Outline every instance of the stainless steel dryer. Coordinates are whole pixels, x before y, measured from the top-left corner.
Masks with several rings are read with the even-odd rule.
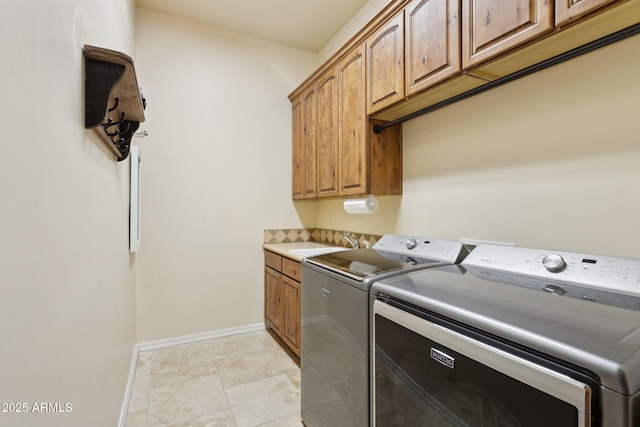
[[[369,426],[369,288],[375,281],[395,274],[453,264],[460,261],[466,253],[461,242],[402,235],[384,235],[372,248],[342,251],[304,259],[302,263],[301,300],[301,381],[302,421],[309,427],[342,426]]]
[[[640,260],[605,256],[512,247],[481,245],[473,249],[461,265],[405,274],[374,283],[371,290],[372,312],[372,375],[376,375],[372,387],[372,424],[378,426],[465,426],[470,425],[539,427],[631,427],[640,425]]]

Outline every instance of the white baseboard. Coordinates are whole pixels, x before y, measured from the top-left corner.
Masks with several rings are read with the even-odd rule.
[[[125,427],[126,420],[128,412],[130,400],[132,394],[135,375],[137,364],[139,349],[137,343],[134,347],[133,355],[131,363],[129,376],[128,381],[126,387],[124,399],[121,411],[119,423],[118,422],[119,427]]]
[[[125,427],[126,420],[133,387],[139,352],[153,350],[177,345],[193,343],[200,341],[254,331],[265,330],[266,327],[264,323],[257,323],[255,324],[207,332],[172,338],[142,343],[138,343],[134,349],[130,372],[119,422],[119,427]]]
[[[138,344],[137,347],[139,351],[147,351],[177,345],[186,344],[220,337],[255,331],[266,329],[264,323],[257,323],[255,324],[207,332],[190,335],[147,342]]]

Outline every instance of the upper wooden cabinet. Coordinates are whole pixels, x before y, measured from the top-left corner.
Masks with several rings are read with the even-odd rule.
[[[572,19],[563,26],[557,26],[553,32],[512,51],[467,70],[466,74],[473,75],[490,80],[494,80],[543,62],[553,57],[570,51],[574,49],[638,24],[640,20],[640,1],[636,0],[627,1],[619,0],[619,1],[596,4],[596,2],[590,2],[591,6],[590,12],[578,19]],[[575,5],[581,2],[573,0]]]
[[[462,0],[463,19],[462,34],[462,58],[463,68],[469,67],[496,56],[552,30],[554,26],[552,18],[552,3],[548,0]]]
[[[365,194],[388,195],[402,195],[402,127],[394,127],[387,129],[380,134],[375,134],[372,127],[377,123],[368,119],[365,110],[365,46],[361,45],[345,56],[338,66],[338,83],[339,89],[338,106],[339,133],[338,137],[339,151],[338,195],[361,195]]]
[[[366,138],[365,85],[364,45],[361,46],[349,53],[339,64],[337,73],[339,93],[338,98],[339,124],[338,140],[339,148],[339,172],[338,176],[339,188],[339,194],[344,195],[365,194],[367,187],[367,143]]]
[[[363,43],[350,52],[333,68],[329,69],[296,98],[292,99],[293,117],[293,200],[354,195],[362,195],[372,193],[383,195],[402,194],[402,169],[401,128],[388,129],[379,135],[372,133],[373,123],[367,118],[365,104],[365,47]]]
[[[459,0],[412,0],[404,10],[405,32],[405,88],[407,97],[439,83],[461,71],[460,48],[460,5]]]
[[[296,98],[291,100],[292,104],[292,183],[292,198],[295,200],[304,199],[303,185],[304,179],[302,163],[303,154],[302,151],[304,137],[303,132],[304,130],[303,119],[302,95]]]
[[[293,138],[292,153],[292,199],[298,199],[315,198],[317,193],[316,164],[316,111],[317,107],[316,94],[316,87],[313,86],[292,102],[292,126],[293,130],[292,134]]]
[[[640,20],[640,0],[465,0],[391,0],[374,18],[290,95],[293,111],[293,200],[301,199],[370,194],[402,194],[401,126],[388,127],[379,135],[371,131],[376,121],[392,121],[464,98],[459,96],[495,81],[523,70],[637,24]]]
[[[461,71],[460,50],[460,0],[413,0],[402,10],[367,39],[366,48],[367,114],[373,114],[410,96],[437,84]]]
[[[338,195],[338,128],[339,124],[338,113],[338,90],[337,67],[328,70],[319,80],[317,84],[317,119],[316,123],[317,169],[317,197],[333,197]]]
[[[316,197],[316,189],[317,185],[316,176],[316,112],[317,108],[316,97],[316,87],[309,90],[303,98],[302,109],[303,107],[303,124],[302,157],[302,165],[304,177],[304,182],[303,186],[304,198],[312,198]]]
[[[403,99],[405,94],[404,87],[404,23],[403,14],[401,13],[376,32],[365,42],[366,50],[367,112],[371,114],[397,102]]]
[[[557,26],[566,24],[578,18],[603,6],[614,2],[614,0],[556,0],[555,5],[555,21]]]
[[[397,15],[403,17],[404,29],[404,80],[402,101],[376,106],[368,105],[369,113],[373,118],[390,121],[412,113],[488,83],[486,79],[462,73],[461,58],[461,7],[460,0],[412,0],[405,3]],[[367,69],[368,87],[381,86]],[[397,22],[393,18],[390,23]],[[392,88],[388,82],[386,87]]]

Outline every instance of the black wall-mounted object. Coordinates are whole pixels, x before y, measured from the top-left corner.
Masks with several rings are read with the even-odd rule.
[[[139,123],[145,121],[144,112],[147,103],[142,96],[138,84],[132,59],[124,53],[88,45],[85,45],[83,50],[85,58],[85,128],[94,129],[103,141],[114,153],[118,161],[125,160],[128,156],[133,135],[139,127]]]

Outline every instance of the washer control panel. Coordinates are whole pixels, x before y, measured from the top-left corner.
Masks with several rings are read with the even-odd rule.
[[[388,234],[384,234],[372,248],[377,250],[414,257],[423,258],[451,263],[459,262],[467,253],[462,243],[458,241],[435,239],[425,237]]]
[[[503,282],[508,280],[519,285],[544,291],[556,295],[564,295],[606,303],[613,298],[617,301],[616,305],[628,306],[630,308],[640,309],[640,259],[625,258],[588,254],[494,245],[479,245],[471,251],[462,264],[467,270],[479,276]]]

